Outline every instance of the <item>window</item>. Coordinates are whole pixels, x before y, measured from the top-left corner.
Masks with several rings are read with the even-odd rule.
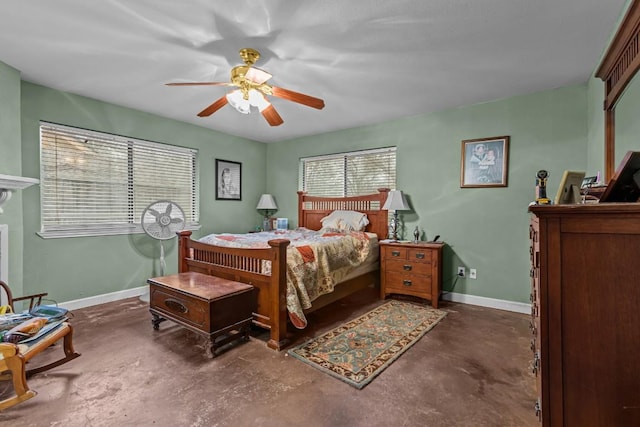
[[[44,238],[139,233],[143,231],[140,224],[142,211],[151,203],[158,200],[170,200],[181,206],[186,216],[185,229],[197,229],[199,220],[196,164],[197,150],[123,137],[59,125],[41,122],[40,126],[41,192],[41,234]]]
[[[304,158],[301,159],[301,189],[311,195],[330,197],[336,197],[353,196],[376,193],[379,188],[396,189],[396,147],[387,148]]]

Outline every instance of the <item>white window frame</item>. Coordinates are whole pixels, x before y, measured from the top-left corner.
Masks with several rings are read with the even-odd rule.
[[[397,162],[397,147],[393,146],[394,147],[388,147],[339,153],[330,154],[315,156],[304,157],[299,159],[299,178],[298,189],[301,191],[307,191],[305,187],[305,169],[305,161],[310,160],[317,161],[325,159],[330,160],[341,159],[345,160],[343,168],[343,172],[346,176],[347,172],[346,168],[347,163],[346,160],[350,157],[355,157],[370,154],[393,152],[396,157]],[[345,178],[342,190],[342,197],[346,197],[348,190],[348,183]],[[396,176],[393,178],[395,182],[388,185],[389,188],[394,189],[396,188],[397,178],[397,165],[396,167]],[[361,194],[348,194],[350,196],[363,195]]]
[[[139,144],[163,150],[186,153],[193,156],[192,183],[192,192],[191,197],[193,208],[191,212],[185,212],[188,218],[193,218],[185,224],[185,230],[200,230],[199,215],[199,205],[198,150],[166,144],[126,137],[118,135],[94,131],[41,121],[40,126],[40,152],[42,157],[42,137],[43,127],[58,129],[66,133],[72,133],[77,137],[106,139],[128,144]],[[44,239],[53,238],[96,236],[133,234],[139,234],[144,233],[140,221],[142,211],[131,214],[127,223],[111,224],[107,223],[101,224],[75,224],[52,226],[45,226],[43,208],[44,204],[42,191],[45,191],[47,177],[44,172],[44,166],[42,160],[40,173],[41,181],[41,230],[37,234]],[[130,158],[127,162],[128,176],[132,174],[136,166],[131,166],[132,162]],[[128,212],[133,210],[132,200],[128,200]]]

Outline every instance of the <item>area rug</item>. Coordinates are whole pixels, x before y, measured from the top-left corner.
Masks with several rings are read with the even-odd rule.
[[[359,389],[363,388],[445,317],[447,313],[427,306],[401,301],[391,300],[360,317],[289,350],[288,354],[318,369]]]

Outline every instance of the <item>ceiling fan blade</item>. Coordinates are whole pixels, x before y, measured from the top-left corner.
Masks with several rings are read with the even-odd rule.
[[[272,75],[260,69],[254,67],[250,67],[245,74],[245,78],[259,85],[264,83],[272,77]]]
[[[274,105],[269,105],[269,106],[262,110],[261,113],[262,115],[271,126],[278,126],[282,124],[283,120],[279,114],[273,106]]]
[[[174,83],[167,83],[164,85],[171,86],[200,86],[211,85],[234,86],[234,84],[229,82],[176,82]]]
[[[228,102],[226,95],[220,98],[203,110],[200,113],[196,114],[200,117],[205,117],[209,116],[214,113],[221,108],[225,106]]]
[[[271,89],[272,91],[272,95],[277,97],[318,109],[323,109],[325,105],[322,99],[317,98],[307,95],[282,88],[273,86]]]

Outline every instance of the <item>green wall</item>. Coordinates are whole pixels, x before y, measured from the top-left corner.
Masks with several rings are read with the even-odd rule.
[[[604,180],[605,167],[604,124],[604,112],[603,108],[604,92],[604,85],[603,81],[593,76],[588,83],[588,101],[587,105],[588,123],[587,165],[587,176],[597,175],[597,171],[601,173],[601,180]]]
[[[0,64],[0,175],[22,176],[21,159],[20,97],[20,75],[19,71],[1,62]],[[9,260],[8,267],[9,272],[8,277],[9,282],[17,295],[22,294],[23,250],[23,216],[22,201],[23,193],[37,194],[37,190],[32,188],[13,192],[11,198],[2,205],[3,212],[0,216],[0,224],[8,224],[9,236],[8,242],[9,246],[8,253]]]
[[[259,223],[260,217],[255,208],[258,198],[266,189],[266,148],[264,144],[216,132],[200,127],[62,92],[29,83],[23,82],[21,90],[22,154],[23,174],[39,178],[39,121],[41,120],[137,138],[199,149],[199,178],[201,229],[196,236],[212,232],[245,232],[248,227]],[[40,229],[40,205],[39,190],[24,193],[24,288],[26,292],[46,290],[55,301],[63,302],[146,285],[146,278],[159,274],[159,243],[144,234],[115,236],[44,239],[36,234]],[[214,158],[242,162],[242,201],[215,201],[215,195]],[[165,242],[167,275],[177,270],[176,241]]]
[[[406,238],[417,224],[430,240],[438,233],[447,244],[444,260],[444,289],[452,289],[455,273],[458,264],[477,269],[477,280],[460,279],[456,282],[454,292],[519,302],[528,302],[530,293],[528,241],[528,205],[534,198],[535,177],[538,170],[545,169],[550,172],[549,191],[553,197],[564,169],[585,169],[587,162],[585,148],[587,137],[587,85],[580,85],[389,122],[271,144],[267,147],[268,187],[277,197],[280,216],[296,217],[295,193],[298,185],[298,161],[300,157],[378,147],[397,146],[398,186],[409,198],[413,211],[402,215],[406,224]],[[460,188],[461,140],[507,135],[511,137],[508,188]]]

